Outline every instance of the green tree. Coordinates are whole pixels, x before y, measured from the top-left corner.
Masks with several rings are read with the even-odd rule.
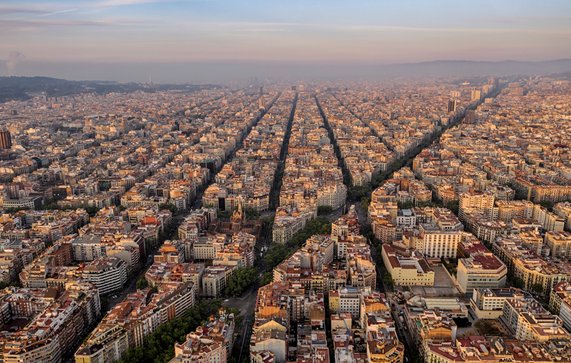
[[[372,191],[372,190],[370,185],[366,185],[362,186],[354,186],[349,189],[348,194],[348,199],[351,201],[358,201],[362,199],[360,198],[367,197],[368,197]]]
[[[217,210],[217,218],[220,219],[229,219],[231,215],[230,212],[226,211]]]
[[[318,209],[318,215],[320,216],[330,214],[333,210],[331,206],[319,206]]]
[[[553,209],[554,203],[550,201],[541,201],[539,204],[550,211],[554,210]]]
[[[517,288],[524,288],[524,283],[523,279],[522,279],[518,277],[514,277],[512,285]]]
[[[500,335],[501,332],[497,327],[493,321],[481,319],[474,324],[475,327],[481,335],[488,336],[495,336]]]
[[[408,202],[399,202],[398,205],[399,209],[409,209],[414,207],[414,203],[410,201],[406,201]]]
[[[246,267],[237,269],[228,280],[225,291],[225,296],[239,296],[250,286],[258,279],[258,274],[256,269],[252,267]]]
[[[108,181],[103,181],[99,183],[99,187],[100,191],[108,191],[111,187],[111,183]]]
[[[156,330],[144,339],[142,347],[129,349],[123,356],[120,362],[125,363],[143,363],[166,362],[170,361],[174,356],[174,342],[183,342],[187,334],[203,323],[220,308],[221,304],[219,300],[201,301],[181,316],[177,317],[162,325]]]
[[[164,203],[159,205],[159,209],[162,210],[168,210],[174,215],[178,213],[178,209],[175,205],[168,203]]]
[[[60,209],[57,203],[57,202],[53,201],[55,202],[50,202],[43,205],[42,208],[44,210],[56,210]]]
[[[99,210],[99,208],[95,206],[88,206],[84,208],[90,216],[92,216],[96,215]]]
[[[367,211],[369,207],[370,203],[370,197],[363,197],[361,200],[361,206],[363,210]]]
[[[383,284],[387,290],[391,291],[392,289],[393,291],[393,282],[392,278],[390,274],[386,273],[385,275],[384,273],[382,280],[383,280]]]
[[[149,286],[147,280],[143,277],[142,277],[138,279],[136,283],[136,288],[140,290],[147,288]]]
[[[245,212],[246,219],[250,220],[251,219],[256,219],[260,217],[260,213],[254,209],[249,207],[244,209],[244,214]]]
[[[449,209],[457,215],[459,211],[459,201],[449,201],[451,202],[444,203],[444,207]]]
[[[270,271],[287,257],[290,251],[287,245],[283,244],[277,244],[275,243],[270,245],[269,249],[266,252],[263,257],[264,266],[266,267],[266,271]]]
[[[379,271],[383,284],[387,291],[393,290],[394,286],[394,283],[391,275],[387,270],[383,262],[381,257],[381,253],[379,251],[377,259],[376,257],[375,259],[377,264],[377,269],[379,269]]]
[[[530,290],[534,292],[539,294],[543,293],[544,289],[543,290],[543,285],[539,284],[534,284],[530,286]]]
[[[260,281],[260,285],[266,285],[272,282],[273,280],[273,272],[269,271],[271,272],[265,272],[262,277]]]

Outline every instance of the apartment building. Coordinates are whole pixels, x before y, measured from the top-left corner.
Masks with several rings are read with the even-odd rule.
[[[507,278],[508,270],[504,263],[489,251],[488,253],[475,253],[466,258],[462,258],[458,260],[456,280],[461,292],[465,294],[470,293],[475,289],[480,288],[488,288],[492,289],[505,287]]]

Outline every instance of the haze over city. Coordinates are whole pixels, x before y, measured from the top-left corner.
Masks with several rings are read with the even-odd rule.
[[[294,78],[364,78],[390,72],[377,67],[382,65],[447,60],[494,61],[540,61],[571,58],[569,42],[571,35],[571,3],[565,0],[535,1],[488,1],[471,2],[442,0],[368,1],[312,0],[308,1],[152,0],[19,1],[7,0],[0,3],[0,56],[5,66],[0,68],[5,75],[46,75],[78,80],[93,79],[144,82],[151,76],[155,82],[217,82],[255,77]]]

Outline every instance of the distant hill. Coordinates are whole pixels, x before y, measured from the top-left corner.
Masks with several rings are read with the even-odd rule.
[[[103,81],[72,81],[56,78],[35,76],[31,77],[12,76],[10,77],[0,77],[0,102],[12,100],[24,100],[29,99],[33,94],[44,93],[48,96],[63,96],[75,94],[91,92],[98,93],[142,91],[147,92],[153,92],[159,90],[169,90],[194,91],[200,89],[217,87],[213,85],[150,85],[135,83],[122,83]]]
[[[533,62],[508,60],[495,62],[491,61],[473,61],[451,60],[441,60],[426,62],[390,65],[380,72],[395,76],[433,76],[437,77],[450,76],[482,76],[493,75],[502,76],[525,75],[546,75],[556,73],[563,73],[571,71],[571,59],[561,59],[559,60],[554,60]]]
[[[567,71],[569,72],[554,73],[553,76],[559,78],[569,80],[571,81],[571,71]]]
[[[133,80],[141,79],[141,75],[148,75],[151,71],[155,78],[179,83],[192,80],[193,83],[217,82],[221,84],[251,84],[257,80],[270,80],[294,83],[300,80],[311,81],[335,81],[360,80],[379,81],[397,78],[444,78],[460,80],[469,80],[492,76],[503,76],[556,75],[568,78],[571,71],[571,59],[532,62],[511,60],[501,61],[481,61],[443,60],[415,63],[393,64],[325,64],[233,62],[206,62],[162,64],[155,63],[77,64],[63,64],[23,63],[19,65],[19,71],[23,74],[33,75],[40,69],[46,73],[79,80],[86,76],[95,79],[121,75],[122,79]],[[40,77],[0,77],[0,102],[12,99],[27,99],[33,93],[44,92],[50,96],[66,95],[84,92],[127,92],[139,90],[149,92],[168,89],[193,91],[197,89],[216,87],[211,85],[194,85],[166,84],[150,86],[146,84],[97,81],[70,81],[58,78]]]

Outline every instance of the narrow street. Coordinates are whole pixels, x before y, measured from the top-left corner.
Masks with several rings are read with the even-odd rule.
[[[479,104],[481,104],[486,97],[495,97],[501,91],[502,87],[498,87],[496,90],[481,98],[481,100],[471,105],[454,117],[448,125],[441,127],[434,132],[420,145],[409,152],[402,158],[396,160],[388,167],[386,172],[382,173],[379,183],[383,182],[404,165],[409,165],[416,156],[423,150],[439,139],[445,131],[461,123],[464,119],[468,110],[476,109]],[[397,310],[392,312],[399,338],[405,346],[405,362],[412,362],[415,355],[411,353],[417,350],[406,324],[402,324],[400,320],[401,307],[397,305]],[[392,292],[387,290],[383,282],[383,278],[381,266],[382,262],[377,246],[371,241],[369,241],[373,259],[378,266],[377,271],[377,288],[386,294],[390,304],[393,304],[390,300],[392,296]],[[342,156],[335,140],[334,133],[329,124],[326,117],[321,108],[316,95],[315,98],[328,131],[344,175],[344,180],[350,181],[349,171],[343,161]],[[362,228],[367,229],[371,227],[367,217],[367,212],[360,203],[361,199],[355,201],[358,217]],[[333,95],[345,108],[362,121],[359,117],[340,100],[334,95]],[[369,124],[363,121],[373,132],[379,138],[379,142],[383,142],[381,138]],[[328,339],[331,339],[330,334],[328,331]],[[347,184],[348,188],[352,185]],[[370,195],[366,196],[370,199]]]
[[[234,343],[240,345],[240,350],[237,362],[241,362],[246,358],[249,351],[248,346],[252,331],[253,319],[257,293],[259,285],[257,283],[252,286],[241,296],[224,300],[223,306],[240,310],[240,316],[244,319],[240,328],[240,338]],[[279,196],[285,164],[285,160],[287,156],[287,150],[297,103],[297,92],[292,103],[292,108],[288,120],[286,130],[280,151],[280,157],[270,193],[270,210],[263,213],[260,217],[273,218],[274,214],[279,202]],[[271,229],[267,228],[265,232],[257,242],[257,251],[262,254],[269,247],[272,238]],[[266,270],[262,263],[257,263],[258,271],[260,275]],[[261,260],[261,256],[257,254],[256,258]]]
[[[252,331],[253,318],[258,286],[252,286],[242,297],[226,299],[222,305],[239,309],[243,319],[243,325],[240,329],[240,339],[236,342],[240,347],[238,362],[245,358],[248,351],[247,347]],[[432,134],[423,144],[406,154],[406,156],[395,161],[391,164],[386,172],[382,174],[381,183],[385,180],[395,171],[404,165],[408,164],[426,147],[439,139],[446,130],[457,125],[464,119],[467,110],[476,108],[480,101],[465,110],[454,118],[446,127],[442,127]],[[272,208],[277,207],[277,202],[281,185],[281,179],[287,156],[287,148],[297,101],[296,93],[288,123],[287,132],[281,147],[280,161],[274,182],[271,195],[271,202]],[[406,326],[400,322],[400,306],[396,311],[392,311],[393,317],[396,323],[398,336],[405,346],[405,356],[407,362],[413,362],[414,355],[411,353],[415,347]],[[344,162],[338,146],[335,140],[335,135],[322,110],[316,95],[314,97],[333,146],[344,176],[344,181],[349,189],[351,185],[349,171]],[[359,199],[355,203],[360,223],[365,228],[370,227],[367,217],[367,211],[363,209]],[[392,292],[387,290],[383,282],[382,268],[377,268],[377,290],[387,293],[389,300],[392,296]],[[370,241],[372,257],[378,265],[382,263],[377,246]],[[333,221],[344,213],[345,208],[340,208],[331,212],[325,216],[329,221]],[[271,240],[271,230],[259,242],[268,247]],[[331,340],[330,331],[326,336]],[[495,97],[499,90],[493,93]],[[267,212],[265,216],[271,216]]]
[[[129,280],[120,293],[114,294],[107,298],[106,310],[104,313],[120,302],[124,300],[127,295],[136,291],[136,284],[139,279],[144,277],[147,270],[153,263],[153,256],[156,250],[151,250],[146,254],[144,264],[139,271],[129,278]],[[190,213],[191,210],[200,208],[202,204],[202,196],[207,187],[213,183],[215,175],[215,173],[211,173],[207,182],[199,188],[195,197],[194,198],[191,209],[182,213],[173,216],[171,223],[172,233],[164,239],[176,239],[178,227]],[[239,150],[242,146],[242,142],[250,132],[271,108],[281,95],[281,91],[270,103],[267,108],[258,115],[250,127],[244,133],[243,137],[229,155],[227,159],[222,163],[221,167],[230,161],[231,161],[237,150]],[[158,245],[160,245],[165,241],[160,241]]]

